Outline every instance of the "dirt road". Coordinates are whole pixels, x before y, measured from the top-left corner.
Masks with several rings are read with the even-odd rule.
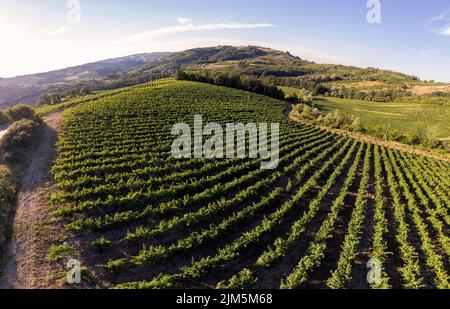
[[[49,171],[56,154],[54,147],[57,137],[61,116],[59,112],[43,118],[46,125],[41,140],[23,175],[18,187],[18,193],[15,213],[13,221],[13,233],[7,249],[6,264],[0,278],[0,288],[45,288],[47,284],[45,278],[47,271],[44,260],[47,249],[44,239],[49,231],[45,224],[51,221],[48,206],[48,200],[44,200],[45,191],[52,179]]]

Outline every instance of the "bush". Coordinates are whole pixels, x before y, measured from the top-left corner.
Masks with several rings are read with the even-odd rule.
[[[8,117],[7,112],[8,111],[1,110],[0,111],[0,125],[3,125],[8,123],[12,120]]]
[[[37,120],[38,118],[34,110],[31,106],[22,104],[20,104],[5,110],[0,110],[0,125],[8,124],[9,123],[23,119],[26,119]]]
[[[15,106],[8,109],[7,114],[13,121],[15,121],[23,119],[35,119],[36,115],[32,107],[28,105],[20,104]]]
[[[333,113],[322,113],[319,109],[303,104],[298,104],[293,106],[294,115],[301,118],[306,120],[311,121],[316,124],[325,126],[337,129],[342,129],[349,130],[355,132],[365,133],[366,131],[362,122],[360,118],[352,115],[351,117],[344,115],[336,109]]]
[[[24,156],[26,150],[30,147],[40,131],[42,123],[40,120],[23,119],[12,124],[6,133],[1,140],[0,151],[2,155],[4,160],[8,163],[16,163],[21,162]]]
[[[365,129],[363,123],[359,117],[354,117],[352,121],[351,127],[354,132],[365,133],[366,130]]]
[[[414,145],[415,146],[422,145],[426,142],[426,138],[424,134],[421,132],[414,132],[408,136],[408,144]]]
[[[430,147],[434,149],[445,149],[445,145],[443,141],[436,139],[430,141]]]
[[[3,247],[5,242],[6,236],[8,233],[8,221],[9,217],[10,209],[15,197],[15,191],[10,174],[6,167],[0,165],[0,257],[4,252]]]
[[[99,253],[103,253],[110,249],[112,245],[111,242],[111,241],[104,237],[102,237],[96,240],[91,243],[91,246],[93,250]]]
[[[65,259],[69,259],[75,257],[75,252],[76,254],[75,248],[71,245],[65,243],[61,245],[55,245],[49,248],[47,258],[48,261],[59,261]]]
[[[350,123],[350,120],[345,117],[337,110],[336,109],[333,113],[329,113],[325,114],[325,116],[321,115],[317,120],[319,124],[338,129],[343,128],[344,125]]]

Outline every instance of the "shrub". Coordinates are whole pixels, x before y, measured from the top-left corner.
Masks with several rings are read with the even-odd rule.
[[[38,118],[34,110],[31,106],[22,104],[18,104],[18,105],[12,107],[6,110],[0,110],[0,125],[8,124],[9,123],[23,119],[26,119],[37,120]]]
[[[420,145],[422,145],[426,143],[426,139],[425,135],[421,132],[415,132],[410,134],[409,134],[408,138],[407,143],[415,146]]]
[[[445,149],[445,145],[443,141],[442,140],[434,139],[430,141],[430,147],[434,149]]]
[[[353,117],[353,118],[352,122],[351,127],[354,132],[365,133],[365,129],[362,120],[361,121],[360,117]]]
[[[92,249],[99,253],[103,253],[110,249],[111,245],[111,241],[104,237],[102,237],[92,242],[91,245]]]
[[[75,257],[75,248],[71,245],[65,243],[61,245],[55,245],[50,248],[49,247],[47,258],[48,261],[58,261],[64,259],[69,259]]]
[[[23,119],[12,124],[1,140],[0,151],[2,155],[4,160],[8,163],[16,163],[21,162],[24,156],[25,152],[32,144],[32,143],[38,135],[41,128],[42,122],[37,120]]]
[[[258,281],[256,277],[250,270],[246,269],[244,269],[239,273],[231,278],[228,282],[223,281],[219,283],[218,282],[217,289],[245,289],[249,288]]]
[[[7,111],[1,110],[0,111],[0,125],[3,125],[8,123],[12,120],[8,117]]]
[[[0,258],[3,253],[2,249],[5,242],[6,236],[8,232],[8,222],[10,209],[15,197],[15,190],[12,181],[11,176],[9,172],[5,166],[0,166]]]
[[[32,119],[32,120],[36,119],[36,115],[32,107],[28,105],[20,104],[19,104],[7,110],[7,114],[9,118],[13,121],[15,121],[23,119]]]
[[[321,125],[337,129],[343,129],[358,132],[364,133],[366,131],[360,118],[352,115],[351,117],[344,115],[336,109],[333,113],[322,113],[319,109],[303,104],[298,104],[293,106],[294,115],[301,118],[312,122]]]

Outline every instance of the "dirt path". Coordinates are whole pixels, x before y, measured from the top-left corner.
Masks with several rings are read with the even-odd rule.
[[[48,207],[48,200],[44,199],[48,185],[52,178],[49,172],[56,153],[54,149],[61,118],[60,113],[55,113],[44,118],[45,128],[39,145],[24,172],[22,179],[19,184],[16,208],[13,221],[13,233],[7,249],[6,264],[0,278],[0,288],[42,288],[48,284],[45,279],[49,271],[45,265],[44,260],[47,249],[44,241],[50,231],[47,225],[51,220]]]

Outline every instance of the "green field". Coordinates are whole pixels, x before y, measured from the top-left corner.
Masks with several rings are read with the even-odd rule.
[[[288,98],[288,96],[296,95],[300,97],[301,96],[305,94],[305,91],[301,89],[297,88],[282,86],[278,86],[278,88],[282,90]]]
[[[390,131],[394,130],[400,132],[414,134],[418,132],[425,134],[428,139],[450,140],[450,105],[421,104],[389,103],[382,103],[332,98],[315,98],[314,103],[320,108],[328,112],[332,112],[337,109],[344,114],[349,115],[355,115],[361,118],[364,126],[370,131],[386,131],[390,126]]]
[[[64,113],[62,130],[57,147],[59,154],[53,169],[59,192],[52,197],[58,219],[64,223],[65,233],[50,251],[52,259],[63,261],[68,256],[58,256],[58,251],[73,255],[83,263],[83,276],[90,278],[89,287],[144,288],[408,288],[450,287],[450,275],[445,265],[450,254],[449,239],[442,225],[450,223],[448,163],[365,143],[311,126],[288,121],[284,115],[285,103],[243,91],[197,83],[173,81],[162,85],[147,85],[78,105]],[[203,115],[205,122],[227,123],[280,122],[280,162],[275,170],[261,170],[259,159],[176,159],[171,155],[172,125],[181,122],[191,123],[196,114]],[[374,257],[380,265],[380,278],[369,284],[365,264]],[[394,254],[388,248],[399,248]]]

